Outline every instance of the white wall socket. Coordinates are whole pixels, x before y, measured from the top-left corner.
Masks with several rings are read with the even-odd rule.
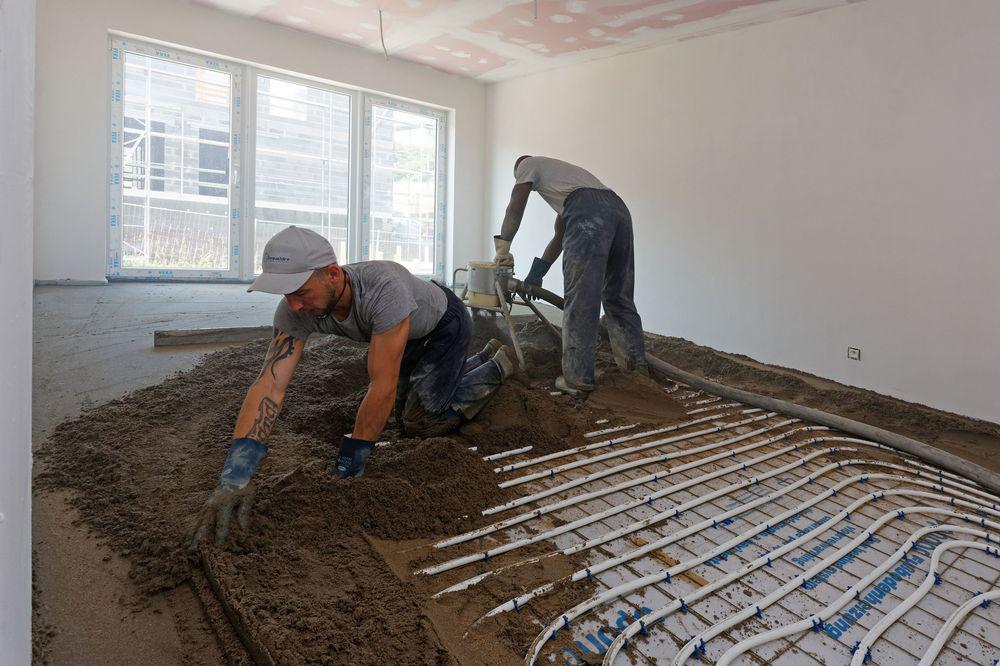
[[[861,352],[860,348],[854,347],[848,347],[847,355],[850,360],[861,361]]]

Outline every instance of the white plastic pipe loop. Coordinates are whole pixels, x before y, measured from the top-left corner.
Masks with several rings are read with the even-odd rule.
[[[723,398],[716,396],[713,397],[686,403],[683,405],[686,407],[694,407],[703,405],[708,404],[720,402]]]
[[[483,516],[498,513],[528,504],[536,502],[540,500],[595,481],[633,469],[663,462],[680,457],[691,455],[691,450],[686,451],[678,451],[649,457],[620,464],[610,468],[572,479],[562,483],[516,499],[501,505],[482,510]],[[733,439],[737,441],[751,437],[751,432]],[[705,446],[715,448],[723,445],[720,441]],[[715,428],[712,432],[719,432],[733,426]],[[816,429],[825,428],[821,426],[809,427]]]
[[[590,565],[553,583],[547,583],[500,605],[486,613],[484,618],[520,608],[530,601],[552,591],[558,582],[582,580],[669,545],[710,527],[722,520],[726,520],[777,498],[805,485],[818,476],[847,465],[858,464],[867,464],[867,460],[846,460],[832,463],[801,479],[770,494],[746,503],[629,551]],[[802,467],[813,458],[835,452],[847,452],[857,450],[832,448],[825,451],[817,451],[799,460],[757,477],[753,477],[743,482],[734,484],[676,506],[651,517],[566,548],[557,552],[568,555],[598,546],[646,528],[655,522],[680,516],[684,511],[737,490],[758,484],[762,480]]]
[[[951,635],[971,612],[985,603],[1000,598],[1000,590],[995,589],[978,595],[961,605],[947,620],[932,642],[917,666],[931,666],[941,651],[945,646]]]
[[[721,409],[740,406],[742,403],[734,402],[715,405],[712,405],[705,407],[696,408],[685,412],[686,415],[693,415]]]
[[[631,429],[637,427],[638,424],[633,423],[624,425],[616,426],[588,432],[583,435],[586,438],[590,438]]]
[[[875,473],[856,475],[837,484],[800,505],[758,525],[709,551],[672,567],[625,583],[593,597],[562,614],[571,620],[604,603],[652,584],[659,583],[726,552],[731,547],[775,526],[836,493],[839,489],[854,483],[877,479],[900,481],[945,492],[958,497],[968,496],[961,491],[921,480],[893,475]],[[846,510],[837,514],[828,522],[750,563],[743,568],[698,591],[692,602],[730,583],[799,546],[802,539],[808,541],[825,532],[844,519],[859,506],[887,495],[913,495],[940,498],[947,502],[949,498],[916,491],[893,490],[877,492],[859,499]],[[814,479],[843,464],[871,464],[920,475],[925,474],[900,465],[880,461],[856,460],[836,463],[818,471],[805,480]],[[642,629],[640,623],[636,622],[626,628],[609,648],[609,652],[620,650],[623,643]],[[648,624],[680,608],[682,604],[676,603],[657,609],[642,619]],[[802,480],[792,486],[757,500],[745,507],[747,511],[760,503],[771,501],[778,495],[801,486]],[[979,508],[980,504],[957,499],[964,506]],[[544,631],[536,639],[544,643],[547,639]],[[660,548],[668,544],[669,537],[660,541]],[[684,531],[694,533],[694,527],[702,528],[701,524]],[[988,510],[999,517],[1000,511]],[[541,650],[540,644],[534,656]]]
[[[741,471],[797,450],[801,447],[810,444],[808,440],[802,443],[791,445],[756,458],[692,478],[645,496],[578,519],[539,533],[483,551],[454,559],[416,571],[420,575],[433,575],[479,561],[486,561],[497,556],[537,542],[544,541],[642,505],[651,505],[653,501],[692,487],[701,485],[710,480]],[[627,534],[668,519],[679,512],[774,476],[801,466],[814,458],[834,451],[831,449],[810,454],[797,461],[740,483],[735,483],[706,495],[700,496],[687,503],[671,507],[650,517],[609,534]],[[619,537],[614,535],[609,541]]]
[[[811,578],[836,561],[862,544],[888,522],[914,513],[959,518],[967,518],[978,523],[982,518],[946,509],[929,506],[913,506],[888,512],[869,525],[865,532],[852,540],[819,562],[752,605],[711,626],[686,643],[677,654],[672,663],[676,666],[685,662],[703,641],[708,641],[773,605]],[[727,663],[742,654],[743,650],[737,653],[730,649],[721,659],[728,659]],[[978,506],[976,510],[987,511],[993,515],[998,513]],[[934,499],[941,500],[943,496],[926,494]],[[989,527],[1000,527],[1000,523],[989,522]],[[855,595],[852,585],[851,596]],[[937,525],[942,529],[948,528]]]
[[[532,450],[534,446],[524,446],[526,447],[516,448],[482,457],[482,460],[488,462],[498,460],[528,452]]]
[[[726,413],[699,418],[680,423],[600,441],[559,451],[495,468],[494,471],[498,473],[504,473],[536,465],[553,460],[604,447],[617,445],[625,442],[675,431],[703,423],[708,422],[732,415],[731,411]]]
[[[790,510],[735,537],[705,554],[697,561],[691,560],[693,566],[724,552],[734,545],[746,540],[821,501],[852,481],[848,480]],[[437,598],[445,594],[465,589],[480,582],[486,578],[523,565],[535,563],[546,558],[561,554],[569,554],[582,550],[584,546],[601,545],[596,541],[604,536],[589,541],[517,562],[478,575],[455,584],[435,594],[432,598]],[[833,470],[849,464],[870,464],[866,459],[833,463],[809,475],[798,483],[787,486],[769,495],[752,501],[714,518],[716,522],[749,511],[762,504],[772,501]],[[650,551],[652,545],[661,548],[709,526],[713,519],[708,519],[679,533],[668,536],[654,543],[639,547],[620,556],[626,559],[634,559]],[[554,589],[554,583],[544,585],[521,596],[508,601],[492,610],[486,616],[519,608],[533,599]],[[853,481],[880,478],[914,482],[936,490],[941,487],[927,482],[918,482],[907,477],[877,474],[863,474],[853,477]],[[578,580],[606,569],[606,560],[576,572],[569,580]],[[920,474],[905,467],[888,463],[876,463],[895,469]],[[653,583],[659,582],[661,572],[651,579]],[[672,514],[673,509],[664,512]],[[792,467],[799,466],[793,462]],[[644,528],[640,525],[634,529]]]
[[[532,511],[501,521],[437,542],[433,547],[441,548],[465,542],[491,534],[570,506],[651,482],[658,481],[673,473],[672,468],[663,471],[649,474],[613,485],[544,505]],[[732,444],[746,439],[797,422],[794,420],[787,420],[737,437],[686,451],[667,454],[673,458],[684,457],[704,450]],[[798,432],[811,432],[811,427],[807,426],[788,431],[772,438],[736,449],[736,453],[748,450],[790,437]],[[733,454],[728,453],[712,459],[720,459]],[[693,462],[700,464],[711,460]]]
[[[988,540],[986,544],[974,541],[952,540],[937,546],[933,552],[927,575],[917,589],[882,618],[855,646],[851,666],[861,666],[870,655],[869,650],[881,636],[886,631],[906,613],[918,604],[940,580],[939,567],[941,556],[949,550],[971,548],[983,549],[987,554],[1000,556],[1000,546],[995,539],[992,546]],[[984,532],[955,527],[953,531],[972,533],[983,536]]]
[[[775,414],[768,414],[749,418],[684,434],[655,440],[626,448],[614,449],[608,452],[569,462],[553,467],[502,482],[498,484],[500,488],[506,488],[536,480],[553,477],[558,474],[597,462],[625,456],[714,433],[769,419]]]
[[[922,537],[932,533],[945,531],[969,534],[986,538],[987,532],[946,523],[922,528],[913,533],[909,539],[888,558],[818,613],[804,620],[780,627],[739,642],[724,653],[716,663],[716,666],[727,666],[743,653],[772,641],[808,630],[818,622],[823,623],[845,606],[896,563],[902,560],[905,555]],[[976,522],[990,528],[995,532],[1000,530],[1000,523],[977,517]],[[963,513],[947,512],[953,517],[963,517]]]

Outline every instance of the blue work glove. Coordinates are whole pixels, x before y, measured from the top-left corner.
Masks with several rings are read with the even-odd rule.
[[[240,528],[247,529],[253,497],[253,491],[248,485],[267,452],[267,446],[257,440],[250,438],[238,438],[231,442],[217,487],[202,509],[196,521],[192,543],[196,545],[207,539],[214,530],[216,543],[223,544],[228,537],[230,522],[234,511]]]
[[[337,458],[331,467],[330,473],[344,479],[360,476],[363,472],[366,462],[374,448],[374,442],[355,438],[345,434],[341,441]]]
[[[526,285],[541,287],[543,279],[551,267],[551,263],[541,258],[535,257],[530,270],[523,282]],[[526,296],[530,299],[530,294]]]

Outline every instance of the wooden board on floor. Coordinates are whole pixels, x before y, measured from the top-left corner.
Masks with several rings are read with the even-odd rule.
[[[194,329],[154,330],[154,347],[178,346],[182,345],[235,343],[246,342],[270,336],[272,330],[272,326],[253,326],[249,327],[235,327]]]

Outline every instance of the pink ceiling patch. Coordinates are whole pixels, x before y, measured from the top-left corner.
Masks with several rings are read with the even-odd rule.
[[[393,54],[406,59],[416,61],[448,72],[477,77],[508,64],[508,60],[497,55],[487,49],[470,42],[446,35],[442,35],[426,42],[408,47]]]
[[[657,31],[665,34],[668,30],[685,23],[719,17],[733,10],[763,4],[780,2],[777,0],[694,0],[666,2],[662,0],[583,2],[568,2],[564,0],[540,0],[538,18],[534,18],[534,8],[531,3],[509,5],[496,15],[470,24],[469,30],[495,37],[506,43],[522,46],[538,55],[549,56],[600,48],[633,40],[647,31]]]
[[[194,0],[200,3],[359,46],[374,52],[382,52],[378,12],[382,9],[382,30],[389,55],[464,76],[496,81],[563,65],[716,33],[726,30],[849,4],[861,0],[538,0],[536,17],[534,0]]]

